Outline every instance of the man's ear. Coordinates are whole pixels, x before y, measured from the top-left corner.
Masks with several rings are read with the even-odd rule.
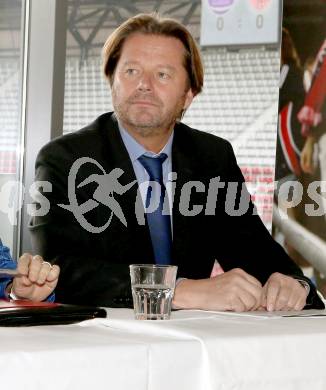
[[[194,96],[193,92],[191,88],[189,88],[189,89],[186,93],[185,97],[185,101],[183,109],[184,111],[187,110],[190,105],[191,104],[194,97]]]

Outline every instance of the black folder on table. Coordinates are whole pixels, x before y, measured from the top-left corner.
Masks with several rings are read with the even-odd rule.
[[[105,309],[97,307],[83,306],[56,303],[21,301],[10,301],[0,300],[0,327],[34,326],[39,325],[51,325],[70,324],[94,318],[105,318],[107,314]]]

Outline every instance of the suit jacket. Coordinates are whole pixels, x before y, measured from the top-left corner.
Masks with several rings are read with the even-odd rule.
[[[68,193],[68,176],[73,163],[81,157],[93,158],[98,164],[87,162],[82,164],[76,175],[76,198],[79,205],[91,199],[98,185],[94,182],[78,188],[80,183],[93,174],[103,175],[103,170],[108,173],[115,168],[121,168],[124,173],[119,179],[120,185],[126,185],[136,179],[130,159],[120,135],[117,122],[113,113],[106,113],[96,119],[93,123],[77,132],[57,138],[42,148],[36,160],[36,180],[45,180],[52,183],[52,191],[44,194],[50,202],[50,211],[45,216],[33,217],[30,226],[33,248],[47,260],[60,266],[61,274],[56,291],[57,300],[62,302],[111,306],[131,306],[132,302],[130,288],[129,263],[153,263],[153,253],[148,226],[139,224],[135,214],[135,201],[138,189],[137,184],[123,194],[114,194],[115,199],[121,207],[127,222],[127,228],[105,205],[101,204],[84,214],[86,221],[96,227],[103,226],[113,216],[109,225],[102,233],[92,233],[84,229],[69,210],[62,208],[57,204],[69,204]],[[264,283],[271,273],[276,272],[302,277],[302,272],[272,238],[257,215],[251,201],[246,213],[240,216],[231,216],[225,202],[227,195],[226,187],[218,190],[215,212],[205,213],[205,206],[196,216],[188,216],[180,212],[184,204],[179,205],[182,186],[190,181],[198,181],[204,185],[205,192],[192,190],[189,211],[195,205],[205,205],[210,179],[219,177],[221,182],[237,182],[242,184],[244,180],[235,158],[231,145],[223,139],[191,128],[181,123],[176,125],[172,149],[172,168],[177,174],[173,207],[173,264],[178,265],[178,276],[197,279],[209,277],[216,258],[226,272],[238,266]],[[312,285],[308,300],[312,307],[324,307]],[[239,191],[236,192],[235,205],[239,203]]]

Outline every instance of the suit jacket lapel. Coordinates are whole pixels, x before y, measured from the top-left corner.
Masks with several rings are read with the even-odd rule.
[[[193,173],[192,162],[189,157],[192,153],[187,153],[183,146],[185,142],[180,126],[176,125],[172,149],[172,170],[177,173],[175,192],[173,207],[173,251],[172,256],[175,262],[179,263],[186,259],[187,248],[189,244],[188,238],[189,232],[187,217],[181,214],[179,209],[182,186],[193,179]]]
[[[149,230],[146,220],[144,225],[140,225],[136,217],[135,206],[136,199],[140,200],[137,206],[139,212],[144,216],[144,209],[140,195],[137,197],[139,190],[134,170],[128,153],[120,134],[116,117],[113,113],[107,122],[106,126],[101,127],[105,141],[107,150],[107,157],[110,169],[118,168],[122,169],[124,173],[120,176],[119,181],[122,186],[127,185],[133,181],[136,183],[127,191],[123,194],[115,197],[122,209],[128,225],[128,231],[144,243],[142,255],[145,263],[147,259],[153,259],[153,253]]]

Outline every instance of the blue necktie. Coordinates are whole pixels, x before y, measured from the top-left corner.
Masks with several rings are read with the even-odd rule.
[[[137,159],[144,167],[149,175],[150,181],[157,182],[159,186],[149,187],[147,193],[145,206],[148,208],[152,199],[159,199],[158,206],[153,212],[147,212],[146,214],[155,258],[155,262],[162,265],[171,264],[171,251],[172,243],[171,224],[170,217],[167,213],[163,214],[163,207],[166,190],[163,181],[162,163],[166,160],[167,155],[163,153],[156,158],[143,155]],[[160,193],[154,193],[159,189],[156,187],[159,187]],[[165,201],[168,206],[168,197]]]

